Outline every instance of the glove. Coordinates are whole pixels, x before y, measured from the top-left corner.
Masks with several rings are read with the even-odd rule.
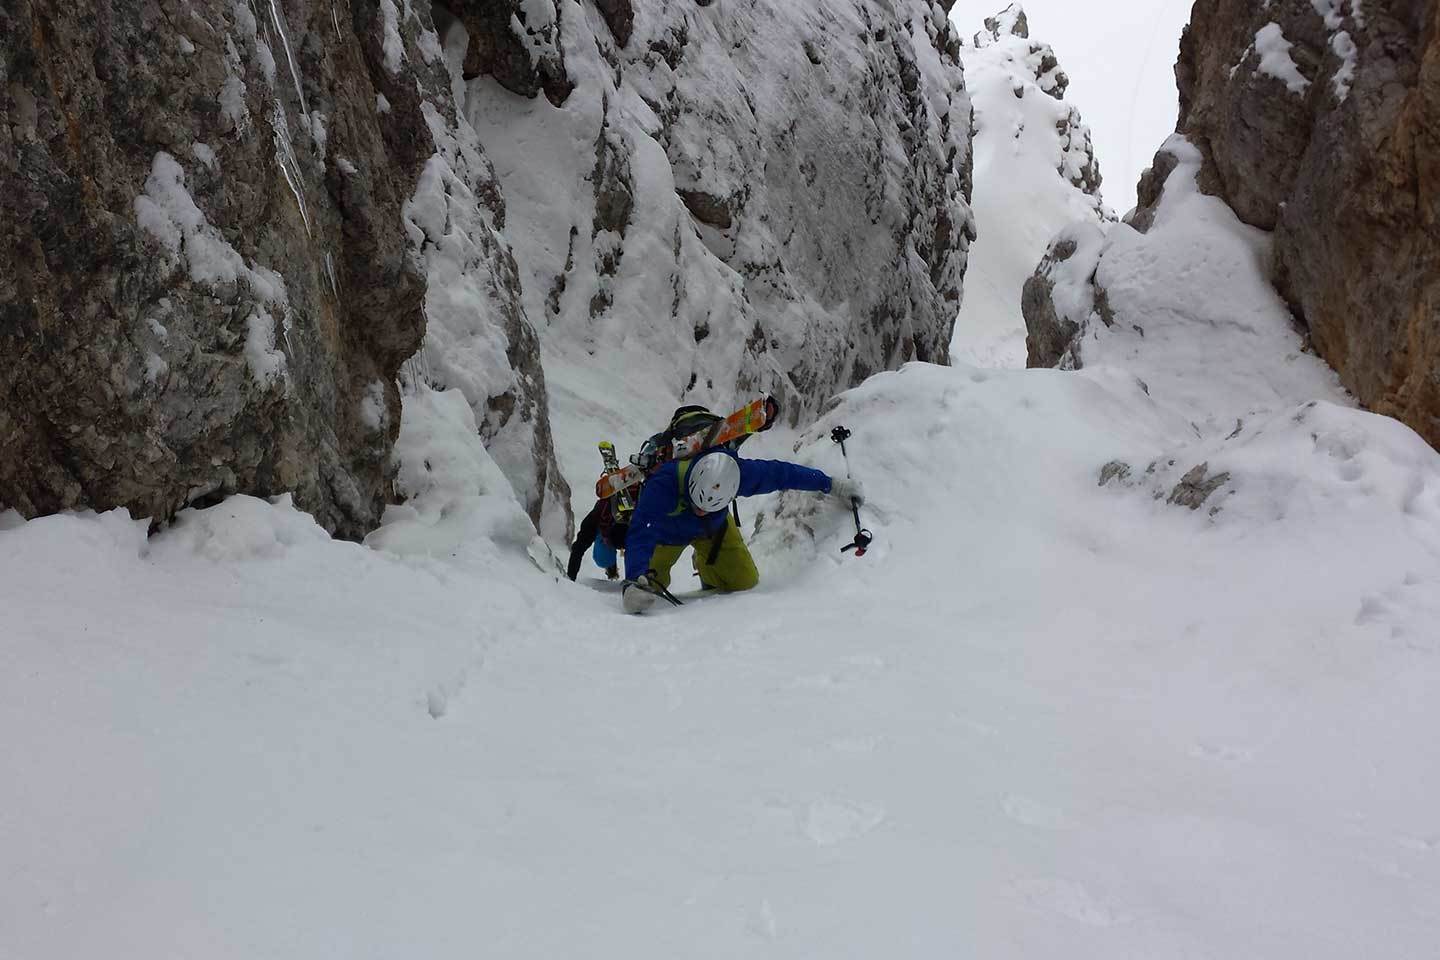
[[[656,599],[651,580],[647,574],[636,579],[626,581],[622,589],[622,606],[626,613],[637,614],[649,609],[654,603]]]
[[[842,499],[847,505],[854,503],[862,506],[865,500],[861,481],[851,478],[833,478],[831,485],[831,494]]]
[[[610,580],[614,580],[619,579],[619,571],[617,566],[611,565],[605,569],[606,576]]]

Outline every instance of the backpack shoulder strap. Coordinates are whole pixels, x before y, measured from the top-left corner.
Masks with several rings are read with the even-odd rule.
[[[689,459],[678,461],[676,465],[677,497],[675,508],[669,513],[671,517],[682,515],[688,508],[685,501],[686,481],[689,470],[694,461]]]

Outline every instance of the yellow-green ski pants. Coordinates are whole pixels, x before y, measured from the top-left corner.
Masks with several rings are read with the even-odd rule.
[[[652,555],[650,566],[659,582],[668,589],[671,577],[671,570],[687,547],[693,548],[693,564],[705,586],[729,592],[749,590],[758,584],[758,571],[734,518],[729,516],[724,536],[713,564],[708,561],[713,548],[713,536],[706,536],[695,540],[687,545],[658,545]]]

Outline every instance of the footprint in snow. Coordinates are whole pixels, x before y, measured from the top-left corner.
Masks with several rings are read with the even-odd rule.
[[[1109,927],[1128,922],[1129,918],[1098,899],[1084,884],[1064,879],[1042,877],[1021,879],[1013,884],[1016,891],[1037,908],[1054,912],[1074,921],[1095,927]]]
[[[1390,638],[1415,651],[1434,654],[1440,651],[1440,642],[1432,625],[1440,616],[1440,607],[1428,598],[1429,591],[1416,589],[1425,585],[1425,580],[1412,571],[1407,572],[1401,583],[1380,593],[1363,596],[1353,623],[1359,627],[1387,627]]]
[[[1054,830],[1065,828],[1069,823],[1068,819],[1061,810],[1038,801],[1017,795],[1007,795],[1003,801],[1002,808],[1006,816],[1015,822],[1027,826]]]
[[[792,688],[805,689],[820,689],[842,691],[851,689],[857,681],[874,672],[886,668],[889,664],[882,658],[870,655],[845,656],[840,670],[797,677],[789,683]]]
[[[835,674],[824,673],[799,677],[790,682],[790,687],[797,689],[826,690],[844,691],[849,689],[852,685],[848,680]]]
[[[824,847],[833,846],[860,837],[879,826],[886,818],[886,809],[877,805],[830,799],[822,799],[809,804],[801,816],[801,830],[815,845]]]
[[[1247,762],[1253,759],[1254,749],[1248,746],[1235,744],[1223,744],[1203,741],[1194,745],[1190,751],[1190,755],[1197,758],[1212,759],[1224,762]]]
[[[748,919],[747,928],[754,934],[766,940],[775,940],[778,935],[778,924],[771,904],[768,899],[763,899],[757,908]]]

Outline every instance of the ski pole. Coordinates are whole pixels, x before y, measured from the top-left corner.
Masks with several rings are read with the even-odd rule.
[[[856,533],[853,541],[841,548],[843,553],[853,549],[858,557],[863,557],[873,540],[871,532],[862,526],[858,511],[859,502],[856,498],[851,497],[851,506],[856,528]],[[840,445],[846,469],[847,478],[851,476],[845,442],[851,435],[850,431],[842,425],[838,425],[831,431],[831,439]]]
[[[645,585],[632,581],[626,581],[639,589],[643,590],[665,600],[673,606],[680,606],[684,603],[665,587],[661,585],[658,581],[652,580],[647,576]]]

